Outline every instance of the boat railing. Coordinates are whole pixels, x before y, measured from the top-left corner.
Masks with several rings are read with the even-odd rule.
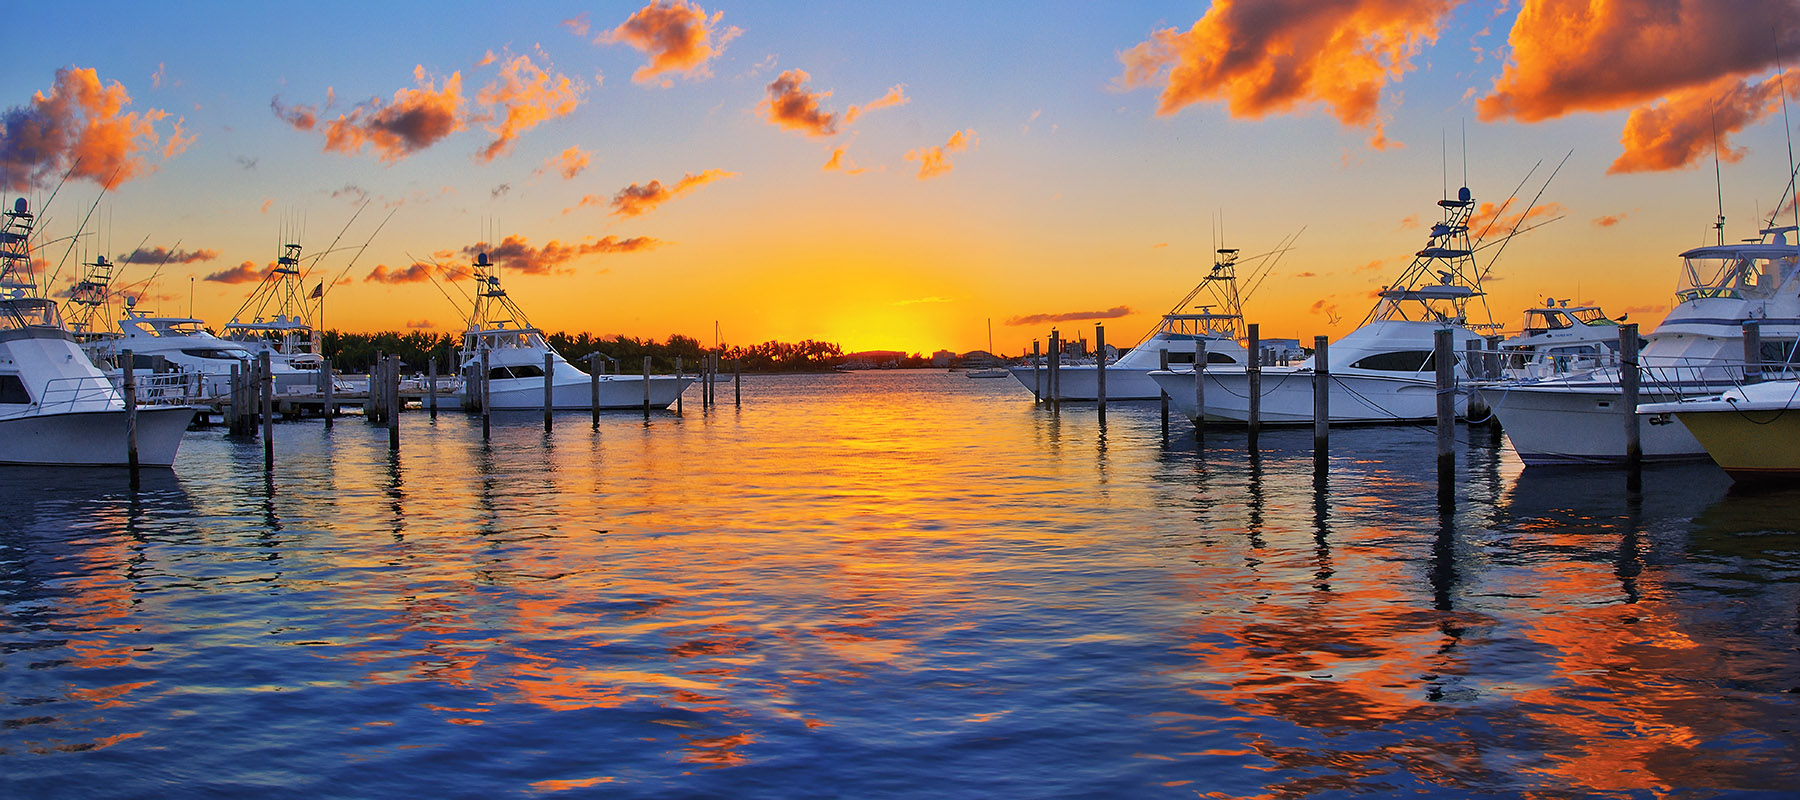
[[[111,406],[120,402],[120,394],[106,378],[98,376],[55,377],[46,382],[38,396],[38,413],[56,413],[78,411],[96,410]]]
[[[135,394],[140,405],[186,405],[200,401],[203,390],[204,378],[200,373],[184,372],[145,374],[134,375]]]
[[[1472,349],[1461,355],[1467,376],[1478,382],[1534,383],[1549,380],[1565,380],[1617,386],[1620,381],[1620,362],[1618,353],[1610,349],[1597,353],[1535,353],[1517,350]],[[1800,362],[1733,360],[1701,357],[1639,356],[1639,385],[1642,391],[1679,394],[1714,393],[1743,385],[1747,375],[1758,376],[1752,380],[1792,379],[1800,376]]]

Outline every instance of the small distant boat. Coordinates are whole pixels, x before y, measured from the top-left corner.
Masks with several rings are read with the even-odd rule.
[[[545,404],[545,356],[551,357],[551,397],[553,409],[593,409],[596,378],[599,392],[598,404],[601,409],[643,408],[647,401],[651,408],[667,408],[692,381],[691,377],[608,374],[593,376],[573,365],[548,344],[541,330],[533,327],[500,284],[497,265],[491,262],[487,253],[480,253],[472,267],[477,289],[458,359],[463,375],[480,375],[484,353],[487,357],[487,396],[492,409],[542,409]],[[466,388],[479,391],[481,384],[471,381]]]
[[[1780,380],[1746,385],[1715,396],[1639,405],[1637,411],[1640,416],[1663,417],[1672,415],[1705,449],[1708,455],[1736,481],[1750,481],[1800,477],[1800,380]]]
[[[982,379],[1005,378],[1011,374],[1005,367],[996,365],[972,370],[965,372],[966,377],[973,379]],[[993,357],[993,346],[991,317],[987,320],[988,332],[988,346],[987,353],[989,357]]]
[[[16,200],[0,230],[0,464],[125,466],[130,462],[129,427],[135,422],[138,465],[171,467],[195,409],[184,406],[150,406],[136,409],[134,421],[127,413],[122,395],[82,351],[54,301],[42,295],[31,271],[30,240],[34,218],[24,197]]]

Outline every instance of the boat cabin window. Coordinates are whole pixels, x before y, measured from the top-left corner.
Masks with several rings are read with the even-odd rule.
[[[490,378],[497,379],[542,377],[544,373],[541,367],[533,365],[517,365],[512,367],[493,367],[490,371]]]
[[[20,377],[15,374],[0,374],[0,404],[30,404],[32,399]]]
[[[1796,342],[1792,340],[1761,340],[1760,345],[1761,360],[1764,365],[1786,365],[1791,368],[1800,365],[1796,360],[1800,358],[1800,353],[1796,353]]]
[[[248,351],[234,348],[183,348],[180,352],[185,355],[197,358],[221,360],[249,360],[253,358]]]
[[[1429,350],[1416,350],[1414,351],[1400,351],[1367,356],[1351,364],[1352,368],[1376,371],[1411,372],[1431,371],[1435,369],[1434,352]]]
[[[1169,365],[1184,364],[1192,365],[1195,360],[1195,353],[1191,352],[1170,352],[1168,356]]]

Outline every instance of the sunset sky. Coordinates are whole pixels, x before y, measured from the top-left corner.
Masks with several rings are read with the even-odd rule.
[[[167,254],[143,305],[226,323],[289,238],[320,254],[313,280],[331,280],[326,325],[347,330],[460,330],[467,305],[432,264],[465,266],[487,241],[514,297],[543,329],[663,338],[676,333],[733,344],[818,339],[858,349],[985,349],[989,318],[997,350],[1018,354],[1052,327],[1087,338],[1100,321],[1115,344],[1135,342],[1205,274],[1218,234],[1249,256],[1305,229],[1245,306],[1268,338],[1347,334],[1419,247],[1442,194],[1466,181],[1479,202],[1503,203],[1536,167],[1505,216],[1522,213],[1559,161],[1573,151],[1532,212],[1555,221],[1508,244],[1487,285],[1495,320],[1515,327],[1524,307],[1546,296],[1594,302],[1649,328],[1669,309],[1681,250],[1713,241],[1715,128],[1728,238],[1750,237],[1782,199],[1790,164],[1781,93],[1800,98],[1800,74],[1781,81],[1779,64],[1800,62],[1800,0],[1341,0],[1222,0],[1212,3],[683,3],[262,4],[30,3],[13,9],[0,91],[0,189],[41,206],[74,165],[43,219],[45,239],[87,233],[58,274],[65,285],[94,254],[131,262],[120,281],[141,288]],[[66,243],[44,250],[55,271]]]

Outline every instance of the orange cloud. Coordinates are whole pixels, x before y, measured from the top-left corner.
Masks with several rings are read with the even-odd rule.
[[[557,156],[549,160],[539,172],[554,168],[566,179],[573,179],[590,164],[590,155],[578,146],[572,146]]]
[[[963,151],[972,144],[978,143],[974,129],[954,133],[944,145],[909,151],[905,156],[906,160],[920,162],[919,179],[926,180],[947,173],[954,168],[948,157],[949,153]]]
[[[1550,203],[1533,206],[1523,212],[1515,213],[1502,217],[1500,206],[1490,202],[1483,202],[1469,218],[1467,224],[1472,237],[1485,237],[1485,235],[1504,235],[1516,228],[1527,227],[1531,221],[1546,219],[1564,214],[1566,210],[1560,203]]]
[[[527,55],[520,55],[506,60],[497,81],[483,88],[477,95],[477,101],[484,106],[499,108],[499,123],[486,127],[497,138],[479,153],[481,161],[488,161],[509,151],[513,142],[519,134],[545,121],[565,116],[573,112],[581,103],[584,87],[561,74],[553,76],[535,65]]]
[[[1131,308],[1124,306],[1118,306],[1102,311],[1071,312],[1050,314],[1046,313],[1018,316],[1007,319],[1004,324],[1011,326],[1033,325],[1054,322],[1064,322],[1120,318],[1132,314]]]
[[[866,172],[865,168],[855,167],[848,159],[845,147],[839,146],[834,149],[828,161],[822,166],[823,171],[840,171],[851,175],[860,174]]]
[[[1604,228],[1611,227],[1621,222],[1629,216],[1629,213],[1622,213],[1614,215],[1608,215],[1595,218],[1591,222],[1596,227]]]
[[[417,66],[414,75],[419,87],[396,90],[392,103],[384,103],[378,98],[369,100],[333,120],[321,123],[326,137],[325,150],[352,155],[359,153],[366,147],[372,147],[382,161],[391,163],[432,145],[447,136],[466,127],[461,92],[461,73],[453,73],[438,90],[434,81],[428,80],[423,67]],[[311,131],[321,125],[317,110],[304,106],[284,107],[276,97],[271,104],[276,114],[298,130]]]
[[[783,72],[767,86],[768,97],[762,106],[770,121],[782,127],[803,132],[810,136],[828,136],[837,133],[837,114],[822,110],[819,101],[830,96],[831,92],[813,93],[805,86],[811,75],[802,70],[795,69]]]
[[[1800,97],[1792,70],[1789,74],[1772,76],[1758,83],[1726,76],[1702,86],[1676,91],[1656,103],[1632,110],[1621,133],[1622,154],[1608,167],[1607,174],[1668,170],[1692,166],[1713,152],[1716,141],[1718,159],[1727,163],[1741,160],[1747,151],[1729,146],[1729,135],[1765,118],[1779,107],[1784,81],[1791,96]]]
[[[845,113],[843,120],[846,125],[852,123],[864,112],[906,104],[911,100],[904,95],[904,83],[893,87],[882,98],[862,106],[851,106]]]
[[[217,251],[202,249],[192,251],[176,250],[172,251],[160,246],[146,250],[141,247],[117,258],[118,263],[161,264],[169,263],[182,264],[213,260],[218,256]]]
[[[487,252],[492,260],[504,268],[522,271],[529,274],[545,274],[575,259],[595,254],[625,253],[654,248],[663,243],[651,237],[634,237],[623,239],[613,236],[567,245],[553,239],[541,248],[534,248],[523,237],[507,236],[498,247],[489,247],[487,243],[479,243],[462,248],[462,254],[470,258],[481,252]]]
[[[363,278],[364,282],[370,282],[392,284],[404,284],[424,282],[431,279],[431,269],[429,265],[416,262],[407,267],[391,269],[383,265],[377,265]]]
[[[428,320],[410,320],[405,323],[406,327],[410,329],[423,329],[428,330],[436,327]]]
[[[734,27],[717,28],[723,12],[715,13],[709,18],[701,7],[679,0],[657,0],[636,12],[621,25],[600,35],[596,42],[628,44],[650,55],[650,62],[633,73],[633,82],[644,83],[655,81],[665,73],[679,72],[691,77],[711,77],[706,63],[722,53],[724,46],[742,31]],[[585,15],[563,23],[584,36],[588,28]]]
[[[66,172],[72,177],[102,183],[109,188],[155,169],[145,164],[145,154],[156,150],[162,139],[154,126],[169,115],[158,108],[126,113],[132,98],[118,81],[103,86],[94,68],[59,68],[49,92],[36,92],[28,105],[9,108],[0,113],[0,189],[20,191],[46,186]],[[179,119],[163,155],[165,159],[179,153],[193,138],[184,136]]]
[[[236,284],[260,281],[264,276],[267,268],[259,267],[252,261],[244,261],[238,266],[206,275],[202,280],[232,284]]]
[[[1162,85],[1158,116],[1172,115],[1194,102],[1225,101],[1233,118],[1257,118],[1290,111],[1301,104],[1322,103],[1343,125],[1374,129],[1369,144],[1378,149],[1390,147],[1378,116],[1382,90],[1412,69],[1412,61],[1424,43],[1433,43],[1444,19],[1457,0],[1345,0],[1323,3],[1312,0],[1217,0],[1186,33],[1167,27],[1118,56],[1125,69],[1115,84],[1126,89]]]
[[[643,186],[634,183],[615,194],[611,201],[612,215],[622,217],[634,217],[647,213],[663,203],[712,181],[737,176],[737,173],[711,169],[698,174],[687,174],[672,186],[666,187],[655,179]],[[581,205],[589,204],[585,197]]]
[[[1795,14],[1792,0],[1618,0],[1525,0],[1509,36],[1511,57],[1490,93],[1476,103],[1482,120],[1509,117],[1532,123],[1576,111],[1605,111],[1632,106],[1676,91],[1703,86],[1727,76],[1742,76],[1774,66],[1779,50],[1793,54],[1800,43],[1800,15]]]

